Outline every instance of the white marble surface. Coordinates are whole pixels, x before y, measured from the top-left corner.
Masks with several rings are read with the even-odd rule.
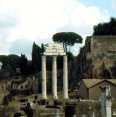
[[[49,56],[59,55],[62,56],[66,55],[64,48],[62,43],[52,43],[48,45],[45,50],[44,55]]]

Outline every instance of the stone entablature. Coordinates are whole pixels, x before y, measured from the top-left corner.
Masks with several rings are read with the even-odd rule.
[[[64,48],[62,43],[52,43],[47,46],[45,51],[43,55],[50,56],[54,56],[54,55],[58,56],[58,55],[62,56],[66,55]]]

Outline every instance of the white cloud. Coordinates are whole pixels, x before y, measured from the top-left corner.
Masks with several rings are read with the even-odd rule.
[[[116,9],[116,0],[112,0],[112,7],[115,11]]]
[[[0,27],[0,36],[0,42],[5,43],[6,43],[7,47],[6,46],[2,47],[7,49],[3,50],[4,53],[8,53],[9,46],[11,49],[14,41],[15,43],[17,39],[24,39],[24,38],[28,41],[44,42],[50,42],[53,34],[58,31],[74,31],[81,34],[85,36],[86,35],[92,32],[92,27],[99,22],[104,22],[102,21],[108,20],[109,16],[108,12],[95,6],[87,6],[81,3],[77,0],[0,0],[0,12],[1,10],[0,17],[1,18],[1,13],[8,18],[8,20],[3,20],[7,23],[2,23],[3,24],[12,24],[11,28],[7,27],[4,31],[3,27]],[[3,38],[6,41],[2,41]],[[0,23],[1,23],[1,19],[0,19]],[[29,43],[24,43],[27,44]]]
[[[31,50],[33,42],[25,39],[19,39],[15,40],[13,43],[12,42],[10,47],[9,50],[11,54],[16,53],[17,55],[21,55],[21,53],[24,54],[22,53],[26,53],[27,56],[28,54],[28,58],[31,58],[31,51],[33,50]]]

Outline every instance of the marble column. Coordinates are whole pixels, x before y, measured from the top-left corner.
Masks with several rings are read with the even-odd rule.
[[[57,61],[56,63],[57,59],[57,56],[53,56],[52,70],[52,86],[53,98],[56,99],[58,98],[57,93]]]
[[[112,117],[112,106],[111,95],[111,91],[110,86],[106,86],[106,93],[105,91],[106,95],[106,117]]]
[[[44,54],[42,57],[42,97],[43,99],[47,99],[46,85],[46,56]]]
[[[63,56],[63,91],[64,99],[68,99],[68,69],[67,60],[67,56]]]
[[[112,117],[112,110],[111,107],[112,109],[112,104],[111,99],[107,99],[106,102],[106,117]]]

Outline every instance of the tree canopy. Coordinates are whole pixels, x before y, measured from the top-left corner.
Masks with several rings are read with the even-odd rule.
[[[82,43],[82,38],[79,34],[72,32],[59,32],[53,35],[53,41],[56,42],[62,42],[65,47],[66,50],[67,48],[67,46],[72,46],[76,43]]]
[[[11,54],[11,55],[6,56],[8,55],[0,55],[0,60],[3,64],[2,68],[3,72],[5,70],[6,71],[15,72],[17,67],[19,67],[19,63],[20,57],[16,55]]]
[[[44,50],[44,46],[42,43],[41,47],[39,46],[34,42],[32,48],[32,64],[34,71],[36,71],[37,72],[41,70],[41,56]]]
[[[109,22],[103,23],[99,23],[98,25],[94,26],[94,30],[93,34],[94,36],[101,35],[116,35],[116,18],[111,18]]]

